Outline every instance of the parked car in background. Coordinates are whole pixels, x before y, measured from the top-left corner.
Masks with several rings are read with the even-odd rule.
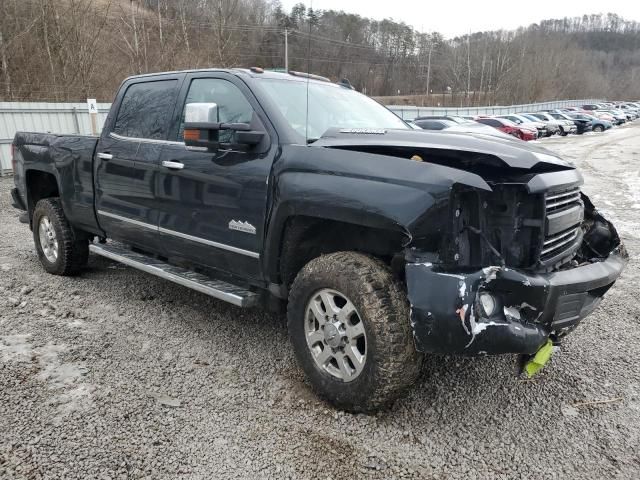
[[[418,127],[426,130],[430,130],[463,133],[478,135],[488,135],[511,139],[514,137],[505,133],[490,126],[474,121],[466,121],[463,123],[457,123],[453,121],[445,119],[423,119],[415,119],[414,124]]]
[[[535,117],[543,121],[554,122],[558,122],[559,131],[558,133],[563,136],[577,133],[577,127],[572,119],[564,119],[560,118],[556,119],[550,113],[546,112],[540,112],[531,114]]]
[[[457,123],[446,119],[436,118],[425,118],[421,117],[414,120],[415,125],[422,129],[429,130],[442,130],[458,125]]]
[[[423,120],[445,120],[453,122],[457,124],[474,123],[474,119],[460,116],[436,115],[428,115],[426,116],[415,117],[414,121]]]
[[[578,107],[567,107],[561,110],[564,110],[562,111],[583,112],[584,110],[585,109]]]
[[[611,114],[600,111],[592,111],[591,114],[597,118],[603,120],[608,121],[615,125],[617,124],[616,118]]]
[[[590,121],[592,127],[592,131],[597,132],[602,132],[609,129],[613,127],[613,123],[605,120],[600,119],[592,115],[587,114],[583,113],[569,113],[567,114],[574,119]]]
[[[523,113],[518,115],[527,119],[533,122],[539,122],[544,124],[546,128],[547,132],[547,136],[551,136],[560,133],[560,129],[559,122],[555,119],[551,121],[537,118],[532,114],[527,113]]]
[[[536,129],[518,125],[507,119],[503,118],[479,117],[475,121],[495,128],[506,134],[511,135],[525,141],[534,140],[538,138],[538,133]]]
[[[597,112],[599,112],[607,114],[613,117],[614,120],[613,120],[616,125],[621,125],[627,122],[627,116],[623,113],[618,111],[612,110],[608,110],[605,109],[601,110],[597,110]]]
[[[590,120],[584,120],[570,117],[566,113],[558,112],[551,112],[550,115],[557,119],[562,119],[566,120],[573,121],[577,128],[577,133],[582,134],[586,132],[591,131],[592,128]]]
[[[584,110],[593,111],[598,110],[602,108],[599,104],[585,104],[587,105],[582,105],[582,109]]]
[[[538,133],[538,138],[540,138],[548,136],[548,131],[545,124],[540,121],[533,121],[529,119],[518,114],[509,114],[505,115],[500,115],[496,118],[504,118],[509,120],[513,122],[518,125],[524,126],[528,128],[535,128]]]
[[[617,107],[625,112],[631,112],[635,114],[636,118],[640,117],[640,107],[634,104],[628,103],[620,105]]]
[[[624,111],[629,110],[637,111],[638,110],[637,107],[632,106],[626,103],[619,103],[615,105],[615,107],[616,109]]]
[[[625,115],[628,121],[632,121],[638,118],[639,114],[637,109],[628,106],[620,103],[616,103],[610,110],[621,113]]]

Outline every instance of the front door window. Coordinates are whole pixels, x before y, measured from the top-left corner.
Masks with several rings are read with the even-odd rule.
[[[185,114],[186,104],[193,103],[216,103],[218,106],[218,121],[222,123],[250,123],[253,115],[253,109],[244,95],[237,86],[227,80],[210,78],[195,79],[191,82],[181,117],[180,127],[178,133],[178,141],[183,141]],[[235,132],[228,130],[222,130],[219,139],[221,143],[233,143]]]

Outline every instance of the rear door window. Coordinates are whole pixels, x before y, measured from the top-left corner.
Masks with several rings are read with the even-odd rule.
[[[160,140],[166,139],[169,122],[178,93],[178,81],[173,79],[157,81],[137,83],[130,85],[127,89],[122,100],[114,126],[113,133],[126,137],[133,138]]]

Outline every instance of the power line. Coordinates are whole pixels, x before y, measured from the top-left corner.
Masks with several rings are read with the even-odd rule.
[[[347,46],[353,48],[372,50],[377,51],[378,49],[374,46],[362,44],[358,44],[334,39],[313,34],[304,33],[297,30],[294,30],[289,33],[291,34],[300,36],[306,38],[311,38],[320,41],[337,44],[343,46]]]

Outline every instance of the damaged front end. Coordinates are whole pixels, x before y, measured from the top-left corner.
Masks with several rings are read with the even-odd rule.
[[[533,355],[550,339],[556,344],[596,308],[605,293],[620,275],[629,258],[613,225],[597,212],[590,200],[574,186],[537,193],[535,183],[529,182],[528,190],[494,188],[493,193],[465,191],[452,193],[450,234],[445,237],[439,253],[428,252],[415,245],[406,250],[406,280],[411,308],[411,319],[417,347],[421,352],[470,355],[515,353]]]
[[[417,347],[421,352],[471,355],[512,353],[532,355],[550,340],[557,343],[595,309],[606,292],[618,278],[627,262],[628,256],[613,225],[597,212],[590,200],[579,190],[584,180],[574,166],[549,151],[518,141],[465,134],[397,131],[356,134],[332,129],[315,143],[318,155],[333,150],[340,150],[339,162],[323,161],[324,169],[333,172],[366,162],[367,179],[383,175],[385,180],[376,185],[375,193],[364,198],[357,206],[376,215],[384,211],[407,236],[404,254],[395,256],[396,264],[403,265],[411,311],[411,319]],[[397,162],[390,170],[385,163],[398,158],[410,159],[414,162]],[[333,176],[332,186],[340,185],[342,177]]]

